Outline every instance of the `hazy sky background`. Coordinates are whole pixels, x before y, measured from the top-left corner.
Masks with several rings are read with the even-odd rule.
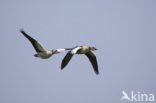
[[[156,0],[0,0],[0,49],[1,47],[0,56],[0,103],[121,103],[120,97],[121,98],[123,90],[129,93],[132,91],[144,93],[152,93],[156,95],[156,85],[155,81],[156,75]],[[60,69],[61,62],[66,53],[66,52],[56,55],[49,59],[43,60],[33,57],[35,51],[29,41],[19,32],[20,28],[24,28],[24,31],[40,42],[45,48],[50,49],[69,47],[73,47],[77,45],[88,45],[97,47],[99,50],[95,52],[98,61],[100,76],[95,74],[89,61],[84,55],[75,55],[67,67],[63,70]]]

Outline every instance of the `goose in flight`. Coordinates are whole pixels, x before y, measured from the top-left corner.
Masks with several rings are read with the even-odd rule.
[[[91,63],[96,74],[99,74],[97,61],[96,57],[92,51],[98,50],[96,49],[98,48],[87,46],[77,46],[73,48],[71,48],[73,49],[69,51],[63,59],[62,61],[61,68],[62,69],[68,64],[74,54],[85,54],[88,58]]]
[[[33,38],[26,33],[25,33],[23,29],[21,29],[20,32],[30,41],[37,53],[38,54],[34,54],[35,57],[40,57],[38,58],[45,59],[50,58],[53,54],[57,54],[63,51],[68,50],[72,50],[69,48],[60,49],[52,50],[45,50],[38,41]]]

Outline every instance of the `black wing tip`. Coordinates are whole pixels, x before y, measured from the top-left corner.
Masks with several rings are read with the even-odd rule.
[[[23,28],[21,30],[20,28],[20,32],[23,34],[26,34]]]
[[[99,75],[98,65],[97,63],[97,67],[93,67],[94,70],[97,75]]]
[[[63,63],[61,66],[61,70],[63,70],[65,66]]]
[[[63,70],[65,66],[64,66],[62,62],[61,66],[61,70]]]
[[[61,66],[61,70],[63,70],[64,67]]]
[[[97,74],[95,75],[99,75],[99,72],[98,71],[94,72]]]

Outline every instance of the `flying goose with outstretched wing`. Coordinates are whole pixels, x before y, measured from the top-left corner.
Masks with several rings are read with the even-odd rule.
[[[96,57],[92,51],[98,50],[96,49],[98,48],[88,46],[77,46],[75,47],[67,53],[65,57],[64,57],[62,61],[61,68],[62,69],[68,64],[71,59],[73,55],[78,54],[85,54],[88,58],[91,63],[96,74],[99,74],[98,67],[98,65]]]
[[[36,57],[40,57],[38,58],[45,59],[50,58],[53,54],[57,54],[63,51],[67,50],[71,50],[71,48],[65,48],[61,49],[49,50],[44,49],[40,43],[36,40],[30,36],[26,33],[25,32],[22,28],[20,31],[29,41],[30,41],[37,53],[38,54],[33,55]]]

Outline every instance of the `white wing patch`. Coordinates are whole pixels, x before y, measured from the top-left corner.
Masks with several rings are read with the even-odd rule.
[[[71,52],[72,54],[76,54],[76,52],[82,47],[78,47],[74,48]]]

